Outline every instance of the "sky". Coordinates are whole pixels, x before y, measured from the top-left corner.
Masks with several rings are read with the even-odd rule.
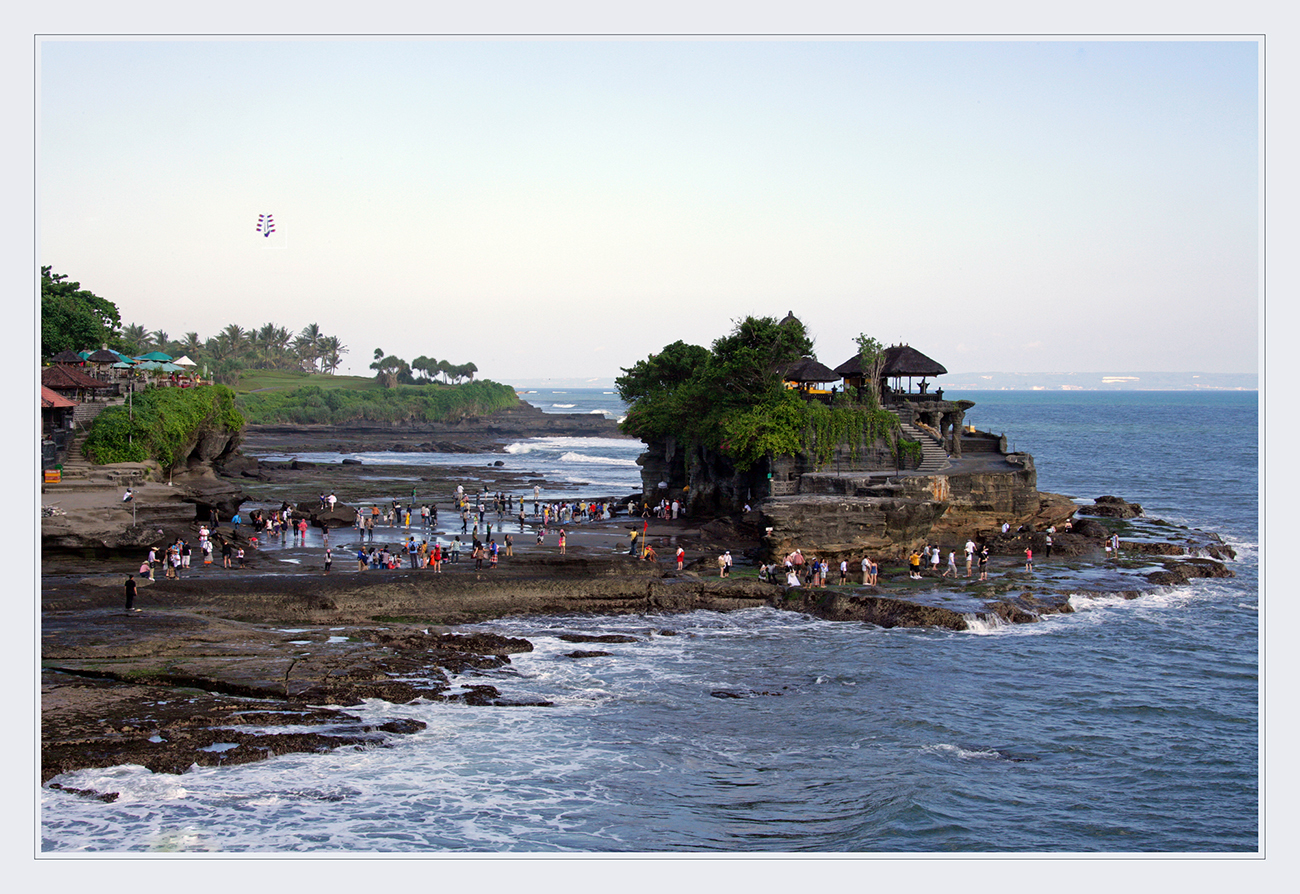
[[[367,375],[374,352],[476,363],[480,376],[507,383],[544,377],[607,379],[677,339],[706,346],[747,315],[800,317],[814,338],[818,358],[832,368],[853,355],[856,334],[914,346],[956,372],[1258,371],[1262,298],[1260,47],[1256,40],[560,39],[44,39],[37,42],[36,195],[38,260],[118,305],[123,323],[208,337],[227,325],[316,325],[348,346],[340,372]],[[256,231],[259,214],[273,214],[276,230],[268,239]]]

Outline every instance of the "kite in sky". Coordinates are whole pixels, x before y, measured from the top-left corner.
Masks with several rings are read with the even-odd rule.
[[[273,219],[271,214],[260,214],[257,226],[257,231],[262,233],[265,237],[269,237],[275,230]]]

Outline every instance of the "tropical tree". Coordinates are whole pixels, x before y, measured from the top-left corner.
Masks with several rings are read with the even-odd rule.
[[[470,381],[473,381],[474,374],[478,371],[476,365],[472,362],[468,362],[461,367],[463,375],[468,377]]]
[[[294,349],[304,367],[310,371],[315,371],[317,361],[321,355],[321,343],[322,334],[318,324],[312,323],[304,327],[294,341]]]
[[[884,361],[884,347],[879,340],[860,333],[855,340],[859,346],[860,366],[866,382],[866,403],[870,409],[877,409],[881,404],[880,384],[881,371]]]
[[[81,290],[79,282],[68,282],[65,275],[53,274],[51,266],[41,266],[41,355],[47,358],[64,350],[93,350],[103,344],[120,345],[117,329],[120,325],[120,315],[115,304],[86,290]]]
[[[393,355],[388,355],[370,364],[370,368],[377,370],[377,380],[382,387],[389,388],[395,387],[399,382],[399,377],[405,374],[408,378],[410,374],[410,366],[403,360]]]
[[[120,339],[123,352],[133,356],[144,353],[149,340],[149,336],[144,326],[139,324],[131,324],[123,328]]]
[[[181,354],[188,356],[192,360],[199,361],[203,352],[203,343],[199,338],[197,332],[186,332],[178,346]]]
[[[342,354],[347,353],[347,348],[338,336],[323,336],[320,341],[322,371],[331,374],[335,374],[340,363]]]
[[[439,361],[422,355],[411,362],[411,369],[419,372],[423,375],[417,381],[422,384],[432,382],[438,374],[439,370]]]
[[[158,329],[149,334],[149,343],[155,350],[167,353],[170,342],[168,335],[164,330]]]
[[[247,332],[239,325],[233,323],[226,325],[217,337],[224,340],[226,347],[226,356],[233,357],[241,357],[248,348],[248,339]]]

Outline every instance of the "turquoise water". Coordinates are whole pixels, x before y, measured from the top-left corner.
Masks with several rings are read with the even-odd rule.
[[[1259,634],[1257,402],[1255,394],[1051,393],[978,393],[970,417],[982,429],[1005,432],[1036,458],[1041,488],[1085,498],[1111,493],[1141,503],[1151,514],[1219,532],[1239,550],[1234,579],[1198,581],[1136,600],[1072,597],[1077,612],[1034,624],[960,633],[827,622],[772,610],[637,617],[522,618],[477,626],[531,639],[537,650],[468,682],[490,682],[508,697],[549,699],[555,707],[514,709],[370,702],[359,711],[369,718],[415,717],[429,726],[384,748],[349,749],[167,776],[130,766],[79,772],[56,780],[68,786],[122,792],[111,805],[45,788],[41,793],[42,849],[48,851],[668,852],[1241,853],[1259,848]],[[571,660],[565,632],[633,633],[637,642],[600,645],[609,657]]]

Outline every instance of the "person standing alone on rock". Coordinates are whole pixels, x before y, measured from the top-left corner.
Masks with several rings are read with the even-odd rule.
[[[134,608],[134,600],[137,593],[137,584],[133,574],[128,574],[126,578],[124,586],[125,604],[125,613],[140,612],[142,610]]]
[[[330,571],[332,563],[332,550],[328,546],[325,550],[324,561],[324,571],[327,575]]]

